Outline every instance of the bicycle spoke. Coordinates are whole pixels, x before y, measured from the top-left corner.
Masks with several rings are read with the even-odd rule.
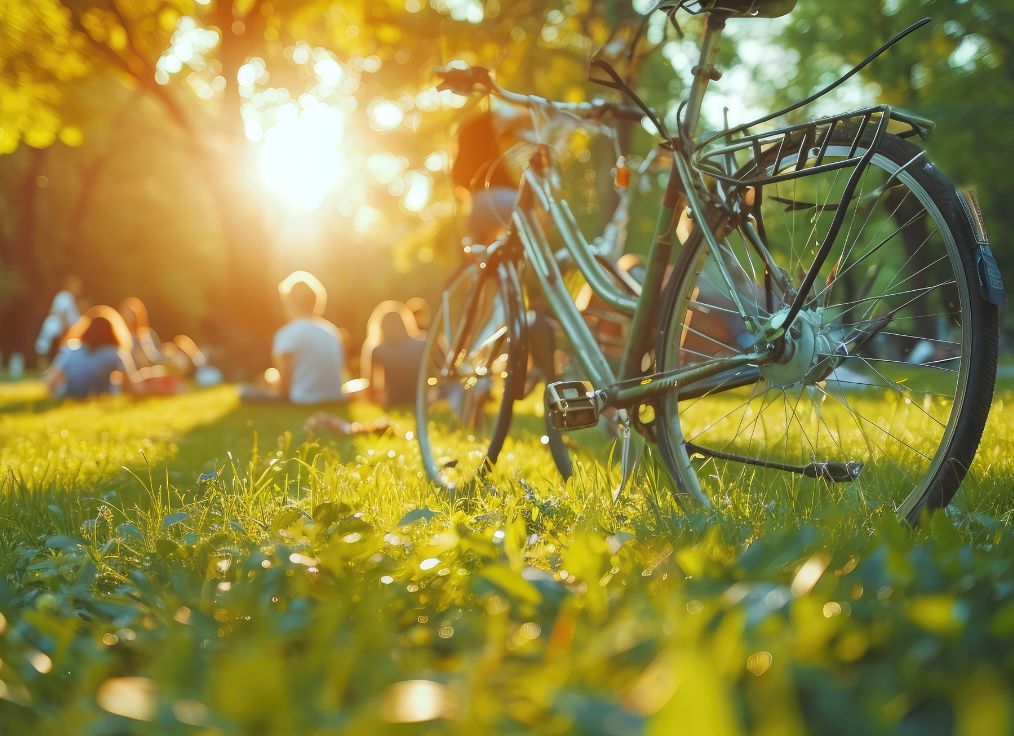
[[[874,447],[861,424],[850,410],[848,413],[852,418],[866,448],[867,453],[864,464],[867,465],[873,462],[875,458]],[[843,459],[847,459],[847,454],[841,445],[839,440],[832,435],[832,440],[839,450]],[[855,480],[863,497],[869,496],[860,478]],[[824,424],[830,435],[830,429],[825,420]],[[839,438],[841,435],[841,428],[839,422],[838,431]],[[821,413],[821,421],[824,421]]]
[[[827,392],[817,384],[814,385],[820,392],[841,404],[851,413],[869,424],[908,449],[926,460],[931,460],[931,458],[899,438],[891,432],[849,406],[847,399],[843,401],[834,395]],[[887,453],[888,457],[891,454]]]
[[[872,464],[877,456],[873,447],[881,447],[875,443],[872,443],[865,431],[859,419],[875,426],[890,435],[887,431],[871,422],[868,418],[852,409],[846,397],[839,399],[823,390],[818,386],[814,386],[826,396],[832,398],[835,402],[844,407],[852,418],[867,447],[868,454],[866,464]],[[910,478],[911,474],[902,467],[890,452],[882,450],[879,457],[886,457],[902,477]],[[923,454],[911,447],[916,454]],[[907,443],[901,442],[904,446],[909,447]]]
[[[861,257],[838,272],[834,279],[829,282],[823,289],[810,300],[811,303],[817,300],[822,295],[833,287],[835,283],[839,280],[847,273],[860,264],[876,252],[889,243],[909,225],[924,214],[922,212],[915,216],[907,223],[896,230],[890,235],[864,253]],[[925,239],[898,271],[903,270],[908,263],[914,257],[936,232],[934,229]]]
[[[732,354],[739,354],[739,350],[705,333],[686,325],[684,329],[693,334],[717,345],[725,349]]]
[[[956,280],[951,280],[930,286],[905,291],[867,297],[848,302],[833,304],[826,307],[829,309],[840,307],[849,307],[872,301],[876,302],[894,296],[905,296],[909,294],[918,293],[916,298],[905,303],[900,308],[907,306],[920,297],[929,291],[942,287],[956,284]]]
[[[897,317],[899,316],[892,317],[891,323],[905,321],[923,321],[935,317],[948,317],[953,316],[953,312],[937,312],[933,313]],[[869,325],[872,320],[863,320],[855,322],[834,322],[839,327],[852,327],[858,325]]]
[[[910,191],[906,191],[906,193],[902,199],[880,226],[870,240],[875,240],[883,230],[887,223],[893,221],[898,212],[902,206],[907,200],[911,193]],[[864,231],[876,209],[875,205],[871,207],[866,219],[849,248],[849,255],[861,238]],[[907,223],[898,230],[904,229],[910,223]],[[886,239],[889,240],[895,235],[893,234]],[[921,212],[915,217],[922,216]],[[879,203],[879,196],[877,201]]]
[[[885,288],[890,288],[903,285],[905,283],[934,265],[948,258],[946,254],[927,266],[899,282],[896,282],[897,274]],[[864,319],[869,316],[875,305],[875,303],[869,306],[863,316]]]
[[[906,363],[908,362],[884,358],[866,357],[856,354],[842,356],[830,353],[818,353],[821,357],[836,358],[844,360],[855,359],[863,360],[865,362],[872,361],[900,365],[910,367],[923,367],[946,372],[957,373],[957,369],[946,368],[932,363]],[[955,357],[947,359],[948,361],[961,359],[959,355]]]
[[[734,409],[719,418],[700,431],[692,437],[686,440],[686,442],[691,443],[705,432],[709,431],[730,416],[741,409],[746,407],[756,396],[750,396],[749,398]],[[762,395],[768,391],[772,390],[773,387],[768,387],[766,390],[757,396]]]
[[[908,398],[902,389],[906,387],[891,380],[885,376],[873,365],[866,359],[859,356],[871,369],[887,383],[889,387],[908,400],[910,405],[915,407],[942,428],[946,429],[946,425],[923,408],[919,403]]]
[[[961,343],[953,341],[939,339],[899,333],[883,331],[878,334],[885,336],[891,336],[906,339],[911,339],[919,341],[923,341],[941,344],[951,345],[960,347]]]
[[[892,387],[887,384],[862,382],[838,377],[833,378],[835,383],[859,386],[871,388],[881,388],[885,389]],[[906,386],[902,386],[912,393],[917,393],[926,396],[930,396],[942,398],[953,399],[952,395],[916,389]]]
[[[689,411],[699,402],[710,397],[716,393],[720,393],[723,386],[727,385],[733,380],[747,371],[749,369],[740,369],[724,379],[718,384],[700,396],[695,398],[689,404],[685,405],[684,411]]]

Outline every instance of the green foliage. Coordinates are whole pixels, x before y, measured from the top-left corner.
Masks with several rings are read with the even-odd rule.
[[[440,496],[421,480],[410,416],[394,415],[395,432],[382,438],[331,440],[304,435],[302,411],[238,407],[232,388],[138,403],[110,400],[52,407],[35,384],[0,389],[0,459],[7,471],[0,501],[5,581],[0,589],[0,730],[4,733],[510,733],[665,734],[691,729],[707,733],[1008,733],[1014,722],[1010,698],[1014,612],[1011,560],[1009,389],[998,397],[980,459],[953,512],[937,515],[926,529],[913,534],[883,510],[749,504],[710,514],[682,515],[650,476],[641,478],[620,504],[611,505],[602,467],[580,452],[577,478],[561,486],[534,434],[521,431],[488,484],[456,499]],[[371,410],[353,406],[354,418],[368,419]]]
[[[1014,145],[1009,136],[1011,126],[1010,101],[1014,95],[1014,40],[1008,32],[1014,22],[1014,4],[1008,0],[981,3],[946,0],[920,0],[916,2],[889,0],[853,0],[847,3],[829,3],[816,0],[801,0],[777,41],[796,51],[800,61],[784,88],[782,99],[799,98],[828,82],[830,74],[844,66],[856,64],[892,36],[923,17],[932,17],[932,24],[902,42],[863,73],[879,101],[921,113],[939,124],[927,147],[935,163],[960,187],[976,188],[997,255],[1007,273],[1014,265],[1008,240],[1014,221],[1009,203],[1014,196],[1014,179],[1009,175],[1014,164]]]
[[[460,235],[449,218],[453,211],[447,178],[424,167],[428,155],[448,151],[454,123],[463,113],[443,99],[415,109],[414,96],[434,86],[433,68],[456,58],[497,68],[505,80],[553,96],[583,97],[584,63],[592,47],[609,33],[596,3],[583,2],[562,14],[559,2],[478,3],[324,2],[317,0],[246,1],[48,0],[41,3],[5,3],[0,51],[0,84],[9,84],[0,111],[0,154],[24,139],[41,148],[59,140],[82,149],[53,146],[42,156],[22,150],[0,160],[0,199],[5,217],[0,232],[0,302],[3,351],[30,351],[33,332],[64,272],[82,272],[90,300],[112,303],[133,292],[152,304],[156,327],[167,335],[184,331],[217,345],[249,335],[245,364],[278,318],[272,297],[272,279],[298,267],[319,270],[335,296],[333,314],[358,337],[371,305],[384,298],[435,294],[448,263],[455,259]],[[313,217],[278,200],[254,172],[260,143],[247,126],[254,106],[268,117],[305,93],[346,111],[350,176]],[[400,168],[433,180],[435,207],[419,215],[403,210],[398,183],[359,175],[375,152],[386,154]],[[406,104],[405,124],[390,133],[372,130],[366,111],[377,98]],[[344,71],[343,84],[322,91],[314,63],[297,63],[296,47],[326,55]],[[266,71],[256,84],[243,88],[240,71],[249,63]],[[359,210],[374,214],[370,229],[354,228]],[[415,271],[412,285],[396,283],[409,266]]]
[[[87,62],[78,42],[71,36],[68,15],[57,1],[49,0],[27,3],[16,0],[3,0],[0,6],[0,122],[0,155],[12,152],[22,141],[35,148],[44,148],[58,140],[70,146],[80,145],[82,138],[81,129],[64,121],[62,108],[69,86],[87,71]]]
[[[434,296],[460,241],[447,176],[424,165],[429,154],[449,151],[454,125],[466,112],[442,102],[434,109],[406,109],[405,123],[393,132],[372,131],[366,112],[374,99],[409,100],[433,85],[432,68],[453,59],[491,66],[508,86],[556,98],[583,99],[605,91],[586,82],[587,59],[633,9],[628,3],[548,0],[509,2],[324,2],[320,0],[171,0],[73,0],[24,3],[7,0],[0,13],[0,153],[24,141],[48,152],[20,149],[0,159],[0,309],[4,309],[3,350],[27,349],[61,273],[81,271],[92,300],[106,303],[136,292],[151,304],[157,328],[167,335],[183,331],[217,344],[229,334],[267,334],[278,317],[271,298],[271,279],[297,267],[319,270],[335,296],[332,315],[358,338],[370,305],[385,297]],[[740,103],[766,110],[809,92],[912,20],[930,13],[936,22],[868,70],[870,96],[933,116],[942,124],[930,147],[932,156],[960,185],[977,187],[1002,260],[1007,250],[1010,145],[1007,141],[1009,3],[905,2],[878,0],[836,3],[801,0],[793,14],[779,21],[737,20],[731,24],[722,66],[729,73],[716,87],[727,92],[734,120]],[[328,103],[350,103],[349,133],[354,139],[356,173],[372,153],[389,153],[403,170],[431,177],[434,206],[420,216],[400,208],[401,189],[364,175],[339,188],[312,219],[279,205],[250,172],[260,144],[245,135],[243,106],[250,104],[236,76],[247,62],[262,62],[268,75],[254,90],[285,89],[289,100],[318,90],[312,64],[295,64],[293,50],[300,44],[330,54],[347,71],[349,86],[325,96]],[[642,95],[671,118],[686,89],[700,20],[683,16],[686,41],[653,20],[637,78]],[[572,203],[588,234],[595,234],[607,210],[613,150],[598,145],[594,161],[603,175],[573,178]],[[175,68],[168,60],[178,33],[191,24],[216,42]],[[658,191],[635,205],[630,243],[635,250],[650,237]],[[359,233],[349,199],[382,214],[371,228]],[[620,138],[643,150],[648,139],[628,129]],[[751,89],[741,69],[754,67],[761,85]],[[789,51],[779,55],[754,41],[765,38]],[[242,327],[216,334],[215,321]],[[713,107],[708,125],[721,123]]]

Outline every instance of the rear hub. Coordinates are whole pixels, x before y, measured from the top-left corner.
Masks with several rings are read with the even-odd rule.
[[[834,367],[834,360],[826,357],[833,352],[832,340],[822,331],[822,309],[800,311],[789,328],[779,339],[779,348],[773,352],[771,360],[759,366],[761,374],[770,385],[787,388],[803,384],[812,384],[826,377]],[[789,310],[785,309],[772,315],[769,329],[779,329]]]

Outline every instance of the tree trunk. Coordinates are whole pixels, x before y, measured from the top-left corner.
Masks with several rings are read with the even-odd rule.
[[[9,240],[0,239],[0,262],[18,278],[13,294],[3,305],[0,315],[0,344],[9,352],[20,351],[31,359],[35,354],[34,343],[51,298],[37,255],[36,243],[39,179],[46,157],[46,149],[26,148],[26,154],[29,158],[25,174],[16,196],[20,215]]]
[[[212,160],[207,180],[219,217],[225,249],[225,271],[214,299],[213,313],[218,316],[208,325],[214,334],[210,338],[225,351],[227,368],[239,377],[246,378],[267,366],[270,355],[270,339],[280,320],[278,298],[268,271],[269,245],[257,197],[261,194],[254,190],[244,172],[232,161],[216,162]]]

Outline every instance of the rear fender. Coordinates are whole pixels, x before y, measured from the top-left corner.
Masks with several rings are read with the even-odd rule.
[[[998,306],[1006,305],[1007,300],[1001,273],[994,255],[991,250],[983,216],[974,189],[958,193],[958,199],[962,206],[963,212],[969,223],[973,237],[977,247],[975,253],[977,278],[980,294],[985,302]]]

